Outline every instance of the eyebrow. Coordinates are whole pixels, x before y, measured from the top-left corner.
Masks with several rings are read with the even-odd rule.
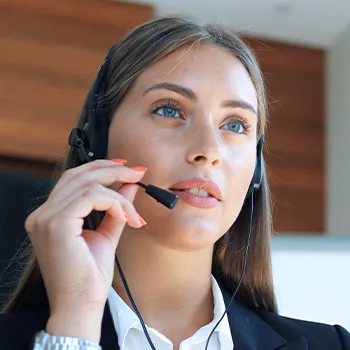
[[[158,83],[153,85],[147,89],[142,93],[142,96],[153,90],[164,89],[177,93],[192,101],[196,101],[197,97],[195,93],[190,89],[180,85],[166,82],[161,82],[163,83]],[[221,107],[226,108],[238,108],[247,109],[251,111],[257,115],[257,112],[253,106],[249,103],[245,101],[241,100],[226,100],[221,103]]]

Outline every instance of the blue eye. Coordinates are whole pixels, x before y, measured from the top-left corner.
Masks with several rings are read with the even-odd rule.
[[[231,131],[235,133],[241,134],[245,132],[246,130],[246,128],[241,121],[232,121],[224,125],[223,129],[225,129]]]
[[[157,108],[154,112],[164,117],[165,118],[180,118],[180,116],[178,110],[172,107],[168,106],[164,106],[164,107]],[[161,111],[163,112],[160,112]]]
[[[183,110],[182,108],[179,104],[172,100],[166,100],[158,103],[151,108],[151,112],[155,114],[159,115],[166,119],[183,119],[182,112],[183,114]]]

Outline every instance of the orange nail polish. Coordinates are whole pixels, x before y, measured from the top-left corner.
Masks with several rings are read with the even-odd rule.
[[[136,171],[140,171],[144,172],[148,169],[146,167],[138,166],[131,166],[130,168]]]
[[[112,159],[113,162],[123,164],[127,163],[127,160],[123,159]]]
[[[145,220],[138,214],[137,215],[138,217],[142,224],[142,225],[146,225],[147,224]]]

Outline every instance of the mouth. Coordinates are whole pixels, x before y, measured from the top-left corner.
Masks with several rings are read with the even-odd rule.
[[[177,190],[173,188],[170,188],[171,191],[185,192],[192,193],[194,195],[201,197],[214,197],[210,194],[205,190],[198,188],[180,189]]]
[[[207,180],[203,178],[195,178],[186,180],[173,184],[169,189],[169,190],[177,192],[182,192],[186,193],[186,192],[199,197],[210,197],[216,199],[217,201],[221,201],[222,194],[220,189],[218,185],[214,182],[210,180]]]

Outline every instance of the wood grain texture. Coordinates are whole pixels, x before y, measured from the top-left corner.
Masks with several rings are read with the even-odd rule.
[[[278,232],[313,232],[320,233],[324,232],[325,198],[325,94],[325,54],[323,50],[251,38],[245,39],[257,55],[265,77],[268,93],[270,112],[270,121],[268,126],[265,158],[268,168],[268,173],[274,204],[274,229]]]
[[[131,29],[153,17],[153,9],[149,6],[120,2],[84,0],[19,0],[14,1],[0,0],[0,155],[55,162],[66,154],[68,147],[68,136],[71,129],[75,125],[86,94],[109,48]]]
[[[16,169],[51,176],[55,162],[66,154],[69,131],[75,124],[86,94],[108,49],[131,29],[153,17],[153,9],[148,6],[104,0],[0,0],[0,169]],[[257,55],[265,77],[269,95],[270,115],[265,153],[274,204],[274,229],[279,232],[324,232],[324,125],[325,53],[321,50],[258,39],[245,38]]]

